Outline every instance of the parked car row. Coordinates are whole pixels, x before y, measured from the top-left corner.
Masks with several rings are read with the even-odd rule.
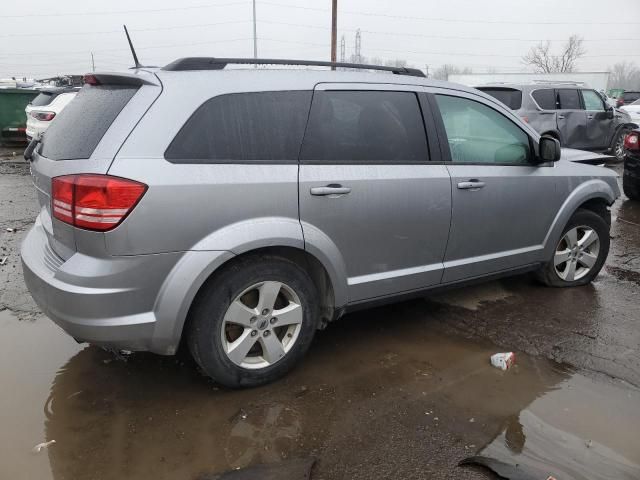
[[[317,330],[351,310],[490,278],[533,271],[544,284],[560,288],[587,284],[599,273],[609,250],[610,205],[620,196],[615,171],[569,160],[573,157],[602,162],[602,155],[560,148],[559,139],[540,135],[519,109],[530,94],[515,88],[508,90],[510,107],[479,90],[427,79],[419,70],[390,67],[360,67],[388,71],[387,76],[359,70],[228,69],[226,61],[213,58],[183,58],[164,67],[117,74],[86,76],[87,84],[57,117],[39,143],[34,141],[27,154],[41,210],[21,249],[26,284],[45,313],[76,339],[111,348],[173,354],[183,340],[202,369],[216,381],[232,387],[261,385],[285,374],[303,357]],[[598,100],[587,91],[547,88],[541,95],[550,102],[547,115],[557,120],[563,112],[579,118],[585,103],[595,108]],[[573,101],[573,110],[557,111],[567,100]],[[610,115],[599,99],[604,122]]]
[[[614,154],[619,161],[623,161],[624,155],[623,143],[626,133],[639,125],[633,123],[629,113],[609,106],[599,92],[581,85],[566,83],[556,84],[500,84],[481,86],[477,88],[504,103],[541,134],[550,136],[559,140],[562,146]]]

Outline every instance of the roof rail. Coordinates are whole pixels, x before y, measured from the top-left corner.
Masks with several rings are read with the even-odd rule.
[[[349,63],[305,60],[275,59],[229,58],[201,57],[186,57],[173,61],[161,69],[167,71],[210,70],[219,70],[224,69],[228,64],[267,65],[311,66],[374,70],[387,71],[399,75],[405,75],[421,77],[425,77],[424,73],[419,69],[411,68]]]
[[[586,85],[586,82],[582,81],[562,80],[553,80],[542,79],[538,80],[532,80],[532,83],[537,84],[558,84],[577,85],[582,86]]]

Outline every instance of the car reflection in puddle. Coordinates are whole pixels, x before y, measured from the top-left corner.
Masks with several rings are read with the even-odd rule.
[[[97,348],[78,346],[44,318],[24,323],[1,311],[0,331],[8,360],[0,364],[0,382],[5,388],[0,400],[4,421],[0,437],[0,462],[9,478],[68,479],[194,479],[198,477],[261,464],[311,457],[319,459],[311,478],[407,478],[417,471],[432,478],[470,478],[472,472],[456,467],[458,461],[488,445],[482,452],[507,461],[528,462],[532,458],[550,467],[570,467],[570,473],[589,459],[606,463],[615,472],[640,474],[637,434],[640,429],[640,404],[636,389],[590,379],[544,359],[518,354],[516,366],[504,373],[490,366],[487,360],[496,347],[442,333],[437,324],[424,318],[424,302],[418,301],[356,314],[320,333],[304,364],[283,380],[257,389],[236,391],[220,389],[201,376],[190,361],[135,353],[123,361]],[[53,440],[57,442],[39,454],[30,453],[34,444]]]

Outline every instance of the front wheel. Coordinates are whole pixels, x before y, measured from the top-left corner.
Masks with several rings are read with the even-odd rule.
[[[567,224],[555,249],[553,257],[538,273],[538,278],[546,285],[556,287],[566,287],[584,285],[590,282],[598,275],[607,257],[610,245],[609,226],[601,216],[589,210],[578,210]]]
[[[229,267],[207,284],[192,310],[187,334],[189,346],[193,356],[204,372],[220,384],[233,388],[258,386],[276,380],[293,368],[306,352],[317,329],[318,309],[314,285],[308,274],[296,264],[285,259],[269,256],[261,256],[243,260]]]

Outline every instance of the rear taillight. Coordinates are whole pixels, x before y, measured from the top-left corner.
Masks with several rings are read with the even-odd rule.
[[[623,97],[619,97],[616,101],[616,107],[620,107],[624,105],[624,101]]]
[[[83,83],[90,85],[97,86],[95,85],[100,85],[100,82],[95,75],[91,74],[85,74],[83,77]]]
[[[624,148],[631,151],[636,151],[640,150],[640,134],[637,132],[632,132],[627,134],[624,141]]]
[[[521,116],[522,120],[526,123],[529,123],[529,119],[528,116]]]
[[[108,231],[120,224],[140,200],[147,189],[147,185],[131,180],[107,175],[93,174],[80,174],[56,177],[52,179],[52,210],[54,218],[79,228],[98,231]]]
[[[31,116],[37,120],[42,121],[51,121],[56,116],[56,112],[40,111],[31,111]]]

